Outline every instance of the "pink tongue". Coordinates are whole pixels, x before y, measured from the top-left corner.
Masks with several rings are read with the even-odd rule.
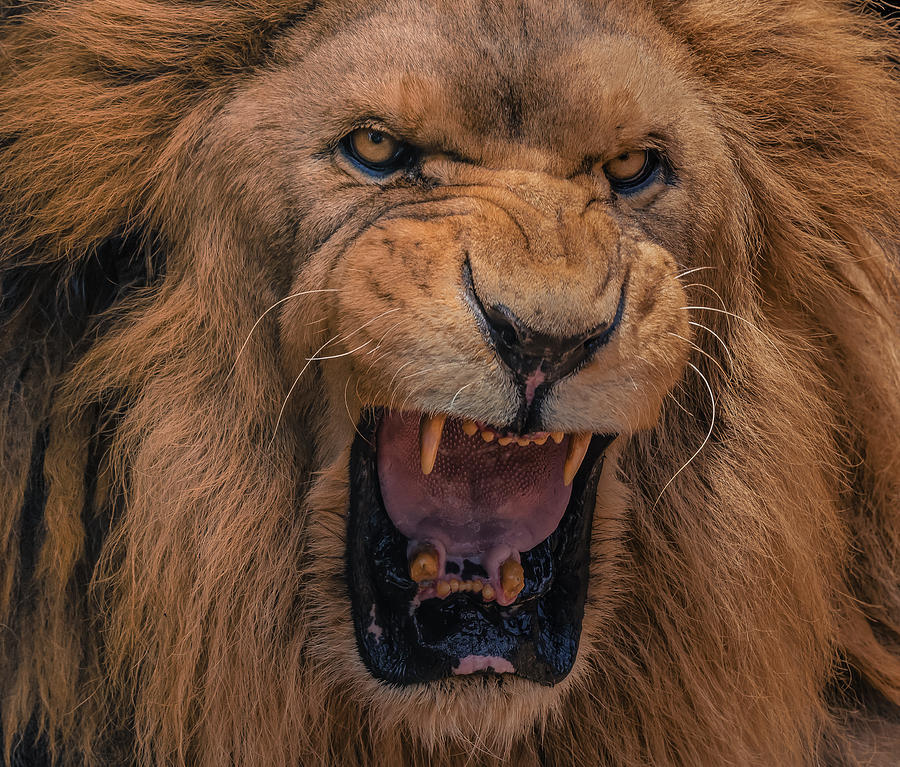
[[[534,444],[501,446],[495,441],[487,444],[478,433],[471,437],[465,435],[458,420],[447,419],[433,472],[426,476],[421,471],[419,433],[421,415],[410,413],[390,413],[382,420],[377,437],[377,455],[380,486],[386,510],[396,528],[411,541],[440,543],[450,557],[475,556],[503,546],[522,553],[529,550],[549,536],[558,526],[569,500],[571,488],[564,485],[563,470],[567,449],[567,438],[559,446],[551,439],[542,446]]]

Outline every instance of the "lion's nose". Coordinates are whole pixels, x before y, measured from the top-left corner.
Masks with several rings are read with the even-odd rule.
[[[587,363],[596,350],[608,340],[620,322],[624,307],[624,288],[614,317],[588,331],[567,336],[550,334],[533,329],[524,322],[506,305],[497,302],[487,307],[481,300],[475,288],[468,263],[464,273],[469,303],[491,344],[504,364],[526,388],[526,399],[530,402],[537,386],[549,385],[569,375]]]
[[[568,336],[557,336],[539,332],[530,328],[502,303],[487,307],[478,303],[491,341],[497,353],[506,366],[519,378],[524,380],[536,372],[541,373],[541,383],[549,384],[570,374],[582,366],[611,333],[614,328],[610,325],[605,325],[585,333]]]

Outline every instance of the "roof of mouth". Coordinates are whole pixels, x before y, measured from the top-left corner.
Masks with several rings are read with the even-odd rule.
[[[378,475],[385,507],[395,527],[412,542],[440,544],[449,556],[479,556],[503,546],[515,552],[529,551],[557,528],[569,501],[571,489],[565,475],[570,438],[549,439],[547,433],[516,439],[509,437],[499,439],[485,430],[477,430],[457,419],[447,419],[439,438],[439,446],[430,473],[423,473],[424,456],[420,441],[430,422],[419,413],[386,413],[377,435]]]

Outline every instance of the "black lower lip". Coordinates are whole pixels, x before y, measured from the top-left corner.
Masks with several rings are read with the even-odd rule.
[[[407,541],[394,527],[385,510],[380,491],[376,465],[376,430],[380,413],[370,409],[363,414],[350,456],[350,493],[346,554],[352,618],[360,657],[373,677],[398,686],[449,678],[462,659],[468,656],[500,658],[513,665],[516,675],[544,685],[555,685],[570,672],[577,653],[588,583],[591,526],[603,455],[614,436],[595,436],[573,484],[572,497],[558,528],[541,544],[521,556],[527,582],[516,603],[507,607],[482,602],[476,595],[459,593],[445,599],[426,600],[411,614],[410,605],[417,592],[417,584],[408,577]]]

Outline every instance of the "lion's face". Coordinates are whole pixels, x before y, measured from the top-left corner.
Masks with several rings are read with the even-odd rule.
[[[282,62],[234,103],[224,118],[226,139],[258,160],[258,178],[247,186],[275,186],[305,237],[289,255],[293,283],[279,310],[286,403],[278,428],[291,429],[292,398],[318,391],[316,469],[307,517],[327,581],[318,580],[328,607],[319,616],[321,659],[377,701],[406,702],[410,720],[422,698],[453,699],[464,714],[441,714],[447,725],[457,718],[509,727],[489,712],[514,700],[518,728],[555,699],[553,686],[576,675],[592,652],[581,631],[600,632],[617,582],[615,555],[626,493],[617,485],[615,456],[630,436],[655,424],[665,397],[685,370],[690,343],[689,302],[680,278],[701,258],[693,249],[714,223],[708,211],[729,206],[730,168],[703,106],[671,62],[677,56],[647,19],[567,3],[481,17],[467,9],[394,3],[287,37],[279,52]]]
[[[702,408],[709,386],[689,362],[697,297],[690,294],[695,272],[714,266],[740,276],[749,270],[738,247],[731,263],[709,265],[708,243],[741,237],[745,195],[710,111],[687,74],[687,57],[648,14],[614,4],[564,3],[490,10],[395,2],[358,12],[322,10],[280,41],[270,66],[242,86],[216,120],[205,148],[236,172],[227,185],[254,224],[248,236],[287,245],[260,253],[281,291],[276,303],[281,407],[273,428],[311,446],[311,483],[298,461],[306,542],[309,650],[330,684],[354,690],[381,721],[431,737],[455,732],[507,741],[545,714],[602,658],[597,646],[616,617],[616,600],[631,587],[622,545],[629,532],[629,488],[617,478],[619,457],[639,432],[655,429],[662,445],[669,438],[659,421],[673,403],[693,419],[689,449],[657,468],[650,453],[639,471],[667,475],[654,484],[659,492],[700,447],[710,422],[679,403],[675,384],[688,372]]]
[[[617,486],[615,455],[630,436],[655,424],[665,397],[683,373],[690,345],[689,303],[680,278],[699,260],[695,246],[715,222],[708,211],[730,207],[729,165],[703,106],[671,62],[677,56],[647,19],[569,3],[479,16],[466,8],[392,3],[287,37],[279,52],[282,63],[237,99],[224,118],[227,153],[251,154],[259,171],[248,187],[275,187],[304,237],[289,254],[292,285],[279,310],[286,403],[278,428],[291,429],[292,400],[313,392],[317,474],[307,516],[327,580],[319,628],[323,659],[374,699],[414,702],[425,696],[450,697],[478,723],[503,700],[517,699],[517,727],[554,699],[552,687],[571,676],[592,652],[581,631],[599,632],[616,586],[615,555],[625,492]]]

